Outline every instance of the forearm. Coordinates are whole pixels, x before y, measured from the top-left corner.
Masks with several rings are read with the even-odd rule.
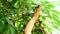
[[[44,29],[44,34],[50,34],[50,32],[48,30]]]
[[[25,33],[29,33],[30,34],[34,25],[34,24],[38,17],[38,15],[34,16],[33,17],[28,23],[25,29]]]
[[[40,11],[40,7],[39,6],[34,14],[33,18],[30,20],[26,26],[25,30],[25,34],[31,34],[32,29],[35,23],[35,22],[39,16]]]

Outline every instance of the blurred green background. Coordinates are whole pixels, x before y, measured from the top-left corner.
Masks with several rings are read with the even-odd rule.
[[[43,20],[42,21],[43,26],[47,29],[48,29],[48,31],[52,34],[60,34],[60,0],[0,0],[0,34],[24,34],[24,30],[26,25],[30,20],[33,16],[36,9],[35,7],[39,5],[40,5],[41,10],[40,8],[40,14],[39,19]],[[38,27],[40,27],[39,24],[38,20],[37,20],[34,27],[32,31],[32,34],[43,34],[43,31]]]

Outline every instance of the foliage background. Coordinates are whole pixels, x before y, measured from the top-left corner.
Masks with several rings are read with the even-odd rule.
[[[54,31],[54,34],[59,34],[60,34],[59,31],[60,33],[59,29],[60,31],[60,23],[59,25],[60,21],[60,12],[54,9],[56,5],[60,5],[59,0],[56,0],[53,2],[46,0],[0,0],[0,34],[23,34],[24,33],[24,29],[29,20],[32,18],[34,13],[36,9],[35,7],[39,5],[40,5],[41,11],[40,10],[40,15],[39,19],[41,19],[45,28],[47,28],[51,34],[53,34]],[[38,20],[37,20],[34,27],[32,31],[32,34],[43,34],[43,33],[40,28],[40,26],[38,26],[39,22],[38,24]],[[55,33],[55,32],[56,32],[57,33]]]

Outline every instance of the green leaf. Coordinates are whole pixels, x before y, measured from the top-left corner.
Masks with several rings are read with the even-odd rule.
[[[0,7],[2,7],[2,3],[0,1]]]
[[[19,8],[20,4],[19,2],[16,2],[14,6],[15,8]]]
[[[3,18],[3,14],[1,12],[0,15],[0,19]]]
[[[11,34],[14,34],[15,32],[14,28],[10,26],[10,28]]]
[[[7,18],[5,19],[9,22],[7,23],[13,26],[13,22]]]
[[[4,25],[2,21],[0,21],[0,32],[4,29]]]

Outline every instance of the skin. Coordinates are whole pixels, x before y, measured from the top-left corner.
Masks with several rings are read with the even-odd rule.
[[[25,34],[31,34],[31,32],[36,20],[38,19],[40,12],[40,8],[39,6],[34,14],[33,18],[30,20],[26,26],[25,30]]]
[[[46,29],[44,29],[44,34],[50,34],[50,32]]]
[[[33,18],[28,22],[28,24],[26,25],[26,27],[24,31],[25,34],[31,34],[31,31],[32,31],[34,25],[36,20],[38,19],[40,13],[40,7],[37,8],[36,12],[34,14]],[[48,32],[48,30],[44,29],[44,34],[51,34]],[[41,24],[40,24],[41,25]],[[42,27],[42,26],[41,27]]]
[[[44,34],[50,34],[50,33],[47,29],[46,30],[42,24],[42,21],[40,24],[41,29],[42,28],[44,28],[43,32],[44,30]]]

